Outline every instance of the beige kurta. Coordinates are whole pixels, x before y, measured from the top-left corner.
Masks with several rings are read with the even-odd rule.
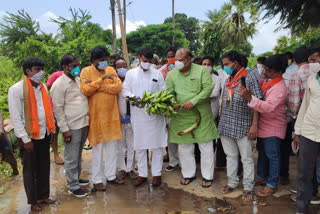
[[[104,72],[99,72],[95,66],[91,65],[82,69],[80,76],[81,88],[82,93],[88,97],[89,107],[89,126],[90,124],[89,134],[88,138],[89,138],[90,145],[94,146],[100,143],[105,142],[121,139],[121,126],[119,109],[118,104],[118,94],[122,91],[121,85],[121,81],[117,76],[115,81],[108,79],[102,80],[101,77],[105,74],[113,73],[116,74],[115,69],[110,66],[106,68]]]

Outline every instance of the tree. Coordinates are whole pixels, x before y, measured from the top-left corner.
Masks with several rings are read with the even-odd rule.
[[[218,20],[218,22],[221,26],[220,32],[223,33],[223,39],[224,43],[227,43],[231,45],[237,46],[246,42],[247,42],[248,38],[252,38],[256,31],[255,27],[258,20],[258,10],[256,6],[250,4],[245,2],[245,0],[231,0],[231,3],[227,3],[223,5],[221,9],[222,11],[221,16]],[[249,18],[245,17],[249,16]]]
[[[182,31],[185,35],[186,39],[190,42],[189,48],[193,53],[197,52],[200,48],[201,45],[199,41],[200,31],[200,27],[199,20],[194,17],[190,17],[188,18],[186,14],[182,13],[176,13],[174,17],[175,17],[175,28],[182,30]],[[169,17],[165,19],[164,24],[168,23],[172,24],[172,17]]]
[[[144,27],[140,27],[135,31],[131,32],[127,35],[128,51],[131,53],[138,53],[139,49],[145,46],[152,47],[153,51],[161,57],[166,57],[166,49],[171,46],[171,41],[173,33],[175,36],[175,41],[176,46],[181,48],[189,46],[189,43],[184,34],[181,30],[177,29],[173,32],[171,24],[161,24],[159,25],[148,25]]]
[[[3,20],[0,24],[0,32],[2,51],[6,56],[14,57],[16,50],[16,45],[17,43],[25,41],[27,37],[31,36],[35,36],[39,32],[40,28],[39,22],[33,20],[29,14],[23,10],[18,10],[18,14],[6,13],[8,14],[3,17]]]
[[[266,12],[263,18],[266,19],[270,19],[276,16],[276,15],[280,15],[280,23],[286,28],[290,28],[293,32],[300,31],[304,31],[312,27],[318,27],[320,23],[320,1],[316,0],[296,0],[298,1],[290,0],[246,0],[247,3],[253,4],[258,7],[262,11],[266,11]]]

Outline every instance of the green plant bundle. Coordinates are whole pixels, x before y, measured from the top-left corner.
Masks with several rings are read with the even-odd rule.
[[[146,111],[150,116],[151,112],[153,114],[163,114],[168,118],[170,118],[178,114],[173,108],[172,98],[175,96],[169,93],[171,92],[165,91],[161,91],[157,92],[154,97],[152,92],[147,92],[145,91],[142,98],[141,99],[134,96],[135,97],[127,97],[127,98],[131,103],[133,106],[137,106],[138,107],[143,108],[147,107]]]

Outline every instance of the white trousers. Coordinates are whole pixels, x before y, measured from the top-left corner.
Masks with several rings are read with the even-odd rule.
[[[184,178],[191,178],[195,176],[196,174],[196,164],[194,152],[194,144],[179,144],[178,148],[179,158],[182,170],[182,174]],[[212,180],[214,176],[214,160],[213,143],[214,142],[210,141],[206,143],[198,143],[199,149],[201,153],[201,163],[200,161],[201,171],[202,177],[208,180]]]
[[[106,179],[109,181],[114,180],[116,177],[116,163],[117,157],[116,159],[117,151],[117,141],[111,141],[107,142],[99,143],[98,145],[92,146],[92,180],[94,184],[103,183]],[[105,162],[103,167],[103,165],[103,153],[105,156]]]
[[[177,166],[179,163],[178,146],[178,144],[172,143],[168,143],[168,151],[169,161],[169,165],[173,167]]]
[[[117,144],[118,148],[117,153],[117,167],[119,170],[123,170],[127,172],[129,172],[133,170],[134,166],[134,159],[133,140],[133,133],[132,129],[131,124],[122,124],[121,130],[122,134],[122,138]],[[127,162],[125,162],[125,155],[127,158]]]
[[[162,147],[160,148],[154,148],[152,149],[152,153],[151,168],[152,176],[161,176],[162,167],[163,163],[163,149]],[[137,160],[138,172],[139,176],[144,177],[148,177],[148,163],[147,154],[148,150],[146,149],[142,150],[136,150]]]

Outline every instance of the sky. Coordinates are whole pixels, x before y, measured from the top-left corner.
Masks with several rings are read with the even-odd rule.
[[[7,12],[16,14],[18,10],[24,9],[34,19],[39,21],[41,30],[47,33],[51,33],[56,34],[58,29],[57,25],[49,21],[52,18],[56,18],[60,16],[67,18],[71,16],[68,10],[70,7],[75,8],[80,8],[89,11],[92,16],[91,22],[100,24],[104,29],[111,28],[111,22],[110,0],[55,0],[51,1],[37,0],[1,0],[0,15],[0,23],[2,18]],[[129,1],[131,4],[127,6],[127,32],[134,31],[139,26],[144,26],[148,24],[159,24],[163,23],[164,19],[172,15],[171,4],[172,0],[126,0],[128,5]],[[253,53],[258,54],[268,51],[271,51],[276,44],[278,38],[284,35],[289,36],[289,32],[286,30],[281,30],[274,32],[277,27],[278,17],[275,17],[267,23],[263,19],[257,26],[257,32],[252,39],[249,40],[253,46]],[[185,13],[189,17],[195,17],[201,21],[208,21],[206,14],[208,10],[220,9],[223,4],[230,1],[228,0],[175,0],[175,13]],[[120,31],[119,24],[117,23],[117,34],[119,37]],[[117,17],[116,18],[118,22],[118,13],[116,13]]]

